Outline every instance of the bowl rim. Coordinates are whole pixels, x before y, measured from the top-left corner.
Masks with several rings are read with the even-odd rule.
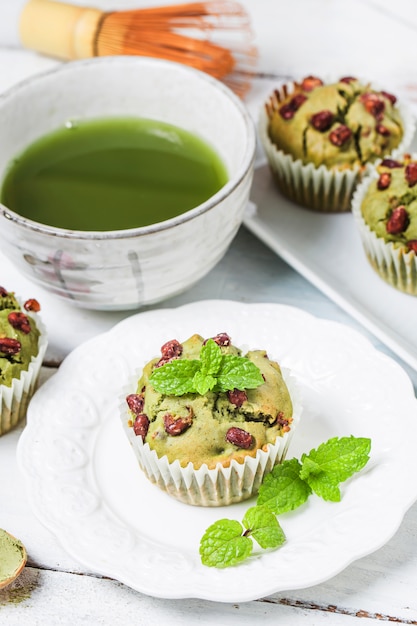
[[[174,66],[177,71],[193,74],[200,80],[207,82],[229,99],[241,115],[245,126],[247,137],[245,151],[237,173],[215,194],[203,203],[173,218],[145,226],[125,229],[106,231],[85,231],[68,229],[50,226],[24,217],[10,209],[0,202],[0,216],[24,228],[37,233],[70,239],[91,240],[122,239],[134,238],[159,232],[176,227],[193,219],[209,211],[232,193],[235,188],[239,186],[254,164],[256,149],[256,128],[248,109],[236,94],[222,82],[195,68],[164,59],[126,55],[117,55],[109,57],[95,57],[87,59],[77,60],[57,66],[31,76],[20,81],[0,94],[0,102],[9,98],[18,92],[25,89],[34,82],[40,81],[56,74],[92,65],[122,64],[135,65],[147,64],[170,67]]]

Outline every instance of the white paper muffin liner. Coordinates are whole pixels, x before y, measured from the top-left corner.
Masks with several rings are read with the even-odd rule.
[[[382,238],[377,236],[375,232],[369,228],[362,215],[361,206],[366,193],[372,181],[378,178],[378,173],[374,167],[369,174],[358,186],[352,199],[352,211],[360,236],[365,253],[370,263],[379,276],[392,286],[403,292],[417,296],[417,255],[412,251],[408,251],[404,247],[392,242],[387,242]],[[412,159],[417,159],[417,155],[413,155]]]
[[[264,104],[260,112],[258,128],[259,134],[272,174],[282,194],[298,204],[310,209],[321,212],[338,213],[350,210],[352,195],[357,185],[371,168],[372,164],[361,166],[357,165],[353,168],[344,170],[330,170],[324,164],[317,167],[312,163],[305,164],[299,159],[295,160],[292,156],[283,152],[269,139],[268,128],[269,118]],[[410,108],[403,103],[397,105],[400,112],[403,124],[403,138],[399,145],[392,153],[393,158],[398,154],[407,150],[413,139],[415,128],[415,120]],[[291,82],[276,89],[270,97],[274,107],[278,107],[281,101],[294,91],[295,82]],[[371,85],[374,90],[381,90],[377,85]],[[336,82],[330,78],[326,83]]]
[[[282,367],[282,375],[290,393],[293,405],[293,418],[290,431],[277,439],[275,444],[268,444],[266,451],[258,450],[255,457],[247,456],[242,464],[232,459],[229,467],[225,467],[219,462],[214,469],[209,469],[206,464],[195,470],[191,462],[185,467],[180,466],[179,461],[169,462],[166,456],[159,458],[154,450],[151,450],[148,443],[143,443],[142,437],[134,434],[133,428],[128,426],[129,412],[124,398],[136,388],[137,376],[130,388],[126,388],[121,404],[121,416],[124,429],[140,466],[149,480],[172,496],[186,504],[205,506],[222,506],[242,501],[257,493],[264,476],[272,470],[274,466],[284,460],[292,437],[301,417],[302,404],[299,390],[294,377]]]
[[[20,378],[13,379],[10,387],[5,385],[0,385],[0,405],[1,409],[0,418],[0,436],[5,434],[17,425],[21,419],[25,417],[29,401],[35,391],[41,366],[45,355],[48,343],[46,329],[38,313],[30,313],[30,317],[33,318],[40,333],[38,341],[38,354],[32,358],[27,370],[21,372]]]

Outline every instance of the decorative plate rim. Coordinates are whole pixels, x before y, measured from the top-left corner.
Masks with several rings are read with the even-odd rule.
[[[161,598],[196,598],[225,602],[248,601],[277,592],[315,585],[334,576],[355,560],[378,549],[395,534],[406,511],[417,498],[417,457],[411,452],[417,431],[417,403],[412,385],[405,371],[355,330],[336,322],[321,319],[294,307],[273,303],[247,304],[224,300],[209,300],[189,304],[173,309],[160,309],[134,314],[115,325],[112,329],[81,344],[64,361],[56,374],[37,391],[29,405],[27,425],[19,440],[17,455],[32,507],[39,520],[52,531],[69,554],[97,573],[116,579],[141,592]],[[136,517],[125,520],[129,506],[117,499],[124,488],[125,467],[131,469],[130,445],[122,432],[118,409],[121,391],[132,372],[154,356],[162,343],[171,338],[185,339],[195,332],[208,336],[227,331],[236,344],[267,349],[270,355],[292,371],[304,396],[304,414],[290,447],[290,456],[298,456],[332,436],[370,436],[372,440],[371,461],[362,473],[344,484],[341,503],[325,503],[314,496],[299,510],[279,517],[288,539],[282,549],[258,556],[236,567],[219,570],[202,566],[192,532],[207,518],[203,531],[213,520],[228,517],[240,520],[252,501],[209,511],[178,503],[142,478],[140,468],[133,469],[132,511],[147,505],[157,524],[142,529]],[[158,524],[165,518],[181,522],[181,532],[190,537],[190,549],[162,534]],[[102,463],[104,458],[112,461],[111,471]],[[390,508],[385,505],[387,489],[390,494]]]

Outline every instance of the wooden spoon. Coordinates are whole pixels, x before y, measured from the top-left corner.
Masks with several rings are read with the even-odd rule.
[[[4,530],[0,529],[0,589],[4,588],[13,582],[19,575],[25,566],[27,559],[27,555],[26,550],[22,543],[17,539]]]

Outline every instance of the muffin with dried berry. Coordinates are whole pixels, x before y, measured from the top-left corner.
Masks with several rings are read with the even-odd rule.
[[[299,204],[320,211],[338,212],[349,210],[353,190],[369,165],[396,150],[406,150],[412,139],[414,123],[406,107],[400,106],[395,95],[383,90],[378,90],[368,83],[364,83],[353,77],[344,77],[337,81],[325,84],[320,78],[309,76],[302,80],[275,90],[262,109],[259,128],[262,142],[274,177],[282,193]]]
[[[197,505],[216,506],[241,501],[256,493],[264,475],[284,459],[290,439],[300,415],[300,405],[292,378],[262,350],[249,351],[243,356],[241,350],[232,344],[230,337],[225,332],[207,340],[197,334],[182,343],[173,339],[162,346],[161,355],[146,364],[133,392],[127,395],[122,412],[123,424],[141,467],[149,479],[171,495],[184,502]]]
[[[0,287],[0,411],[0,435],[4,434],[16,425],[25,415],[28,403],[34,391],[47,345],[46,333],[38,314],[40,306],[36,299],[25,300],[23,306],[13,292],[8,292],[4,287]]]
[[[384,159],[358,187],[353,198],[352,211],[358,226],[365,252],[372,266],[383,279],[401,291],[417,296],[417,156],[406,154],[396,159],[390,158]]]

